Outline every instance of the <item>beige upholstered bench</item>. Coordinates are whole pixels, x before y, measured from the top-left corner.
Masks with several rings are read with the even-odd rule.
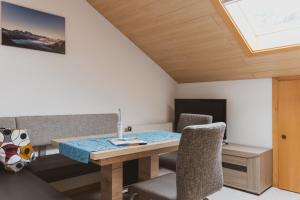
[[[25,169],[19,173],[15,174],[8,173],[1,169],[0,170],[0,193],[5,195],[3,200],[16,200],[19,194],[22,199],[39,199],[48,200],[52,199],[58,200],[65,199],[65,197],[57,191],[52,188],[48,183],[70,178],[96,172],[101,170],[100,167],[94,164],[83,164],[58,154],[52,155],[43,155],[44,156],[40,156]],[[85,136],[97,134],[104,134],[117,132],[117,114],[88,114],[86,115],[35,116],[21,117],[8,117],[0,118],[0,128],[8,128],[27,129],[33,146],[38,149],[45,149],[39,147],[44,147],[50,144],[52,139],[81,136]],[[124,186],[133,183],[137,180],[137,161],[131,161],[124,164]],[[43,194],[42,198],[37,198],[36,191],[43,191]],[[20,192],[16,191],[14,188],[20,189]],[[30,178],[29,182],[25,181]],[[23,187],[25,183],[27,187]]]

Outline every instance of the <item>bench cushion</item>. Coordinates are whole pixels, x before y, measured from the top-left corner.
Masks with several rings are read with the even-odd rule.
[[[177,154],[177,152],[174,152],[170,153],[161,155],[159,160],[160,166],[161,167],[174,171],[176,171]]]
[[[56,155],[50,155],[39,157],[36,160],[32,162],[28,168],[31,172],[40,178],[47,182],[53,182],[65,179],[79,176],[99,171],[100,167],[96,165],[91,163],[87,164],[83,164],[68,158],[59,154],[54,154]]]
[[[45,200],[70,200],[50,186],[49,184],[43,181],[25,169],[20,172],[15,174],[7,173],[0,169],[0,200],[30,200],[36,199]]]
[[[34,161],[26,168],[30,171],[37,176],[47,182],[52,182],[59,181],[64,179],[71,178],[91,173],[100,171],[101,167],[96,165],[92,163],[87,164],[83,164],[68,158],[59,154],[51,155],[43,156],[38,158]],[[135,160],[124,162],[124,171],[123,175],[124,185],[129,185],[137,182],[138,178],[138,162],[139,161]]]
[[[16,128],[16,122],[14,117],[1,117],[0,120],[0,128]]]
[[[117,128],[118,114],[87,114],[85,115],[67,115],[45,116],[37,116],[19,117],[15,117],[18,130],[19,129],[27,129],[32,142],[33,146],[40,146],[47,145],[51,144],[51,139],[57,139],[70,137],[85,136],[99,134],[117,133]]]
[[[130,160],[132,161],[127,161],[123,163],[123,185],[126,186],[130,185],[134,183],[138,182],[138,160]]]
[[[137,199],[144,199],[165,200],[177,200],[177,193],[176,180],[176,176],[175,172],[170,174],[164,175],[150,180],[134,184],[130,186],[129,187],[129,193],[132,194],[137,194],[141,197]]]

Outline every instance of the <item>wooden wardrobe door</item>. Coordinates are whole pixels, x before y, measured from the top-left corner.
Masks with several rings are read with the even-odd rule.
[[[278,152],[279,150],[278,161],[279,166],[278,170],[279,184],[279,188],[295,192],[300,192],[300,80],[289,80],[285,81],[279,81],[278,90],[278,130],[279,136],[278,141]]]

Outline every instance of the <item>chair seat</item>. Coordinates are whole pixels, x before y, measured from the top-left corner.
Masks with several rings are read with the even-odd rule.
[[[16,199],[29,200],[37,199],[44,200],[71,200],[67,198],[62,194],[57,191],[48,184],[37,177],[27,170],[25,169],[15,174],[13,173],[7,173],[0,169],[0,199],[3,200],[18,200]]]
[[[152,199],[159,200],[177,200],[176,178],[176,173],[172,173],[170,174],[165,175],[143,182],[142,182],[129,186],[129,193],[133,194],[136,193],[141,195],[143,199],[148,200]]]
[[[177,154],[177,152],[174,152],[170,153],[161,155],[159,160],[160,166],[161,167],[174,171],[176,171]]]
[[[95,172],[100,171],[100,167],[97,165],[91,163],[87,164],[80,163],[76,161],[70,159],[64,156],[59,154],[54,154],[56,155],[49,155],[40,157],[29,165],[28,170],[30,171],[37,176],[47,182],[53,182],[65,179],[79,176]]]

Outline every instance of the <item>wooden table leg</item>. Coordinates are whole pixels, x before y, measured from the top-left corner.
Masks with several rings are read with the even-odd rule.
[[[159,155],[154,155],[152,156],[151,156],[139,159],[139,180],[142,181],[148,180],[157,177],[159,174]]]
[[[115,163],[117,164],[112,164],[104,166],[101,167],[101,200],[122,200],[123,196],[122,194],[123,188],[123,163]]]

